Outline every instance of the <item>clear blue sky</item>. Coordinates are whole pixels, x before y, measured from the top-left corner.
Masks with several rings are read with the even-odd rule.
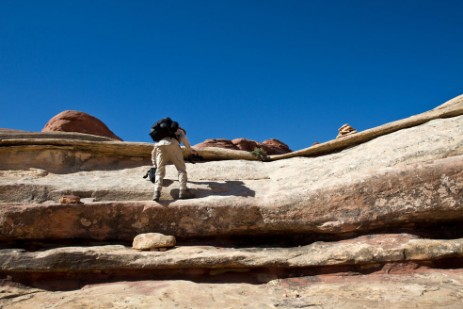
[[[46,0],[0,0],[0,127],[39,132],[50,118],[64,110],[80,110],[101,119],[116,134],[127,141],[151,142],[148,133],[151,124],[161,117],[170,116],[186,128],[192,145],[209,138],[234,138],[243,137],[260,141],[270,138],[280,139],[296,150],[334,138],[341,124],[349,123],[358,130],[364,130],[428,110],[463,92],[463,0],[412,1],[338,0],[192,0],[188,1]]]

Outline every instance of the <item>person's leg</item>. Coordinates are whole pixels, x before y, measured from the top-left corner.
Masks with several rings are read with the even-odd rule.
[[[183,156],[183,152],[181,148],[177,145],[173,144],[170,150],[170,157],[172,162],[175,166],[178,172],[179,188],[180,186],[179,198],[183,199],[184,198],[189,198],[193,197],[189,191],[187,187],[187,172],[186,167]]]
[[[154,191],[153,200],[158,201],[160,197],[163,183],[163,180],[165,176],[166,170],[166,166],[168,158],[166,151],[165,146],[158,146],[158,150],[156,154],[156,167],[157,165],[156,174],[156,179],[154,185]]]

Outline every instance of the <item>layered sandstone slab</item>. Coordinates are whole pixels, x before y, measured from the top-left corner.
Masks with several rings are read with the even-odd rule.
[[[309,245],[289,248],[220,248],[209,246],[181,246],[162,252],[155,251],[147,252],[141,252],[131,248],[120,245],[116,245],[85,247],[65,247],[36,251],[26,251],[22,249],[6,249],[0,250],[0,266],[1,272],[11,275],[24,272],[35,273],[80,273],[84,274],[99,271],[115,271],[121,273],[125,271],[133,271],[143,272],[153,270],[208,270],[208,274],[214,274],[214,270],[221,269],[225,271],[259,269],[316,269],[321,267],[346,266],[361,266],[365,269],[384,265],[388,263],[428,262],[459,258],[463,258],[463,238],[447,240],[422,239],[408,234],[384,234],[364,236],[337,242],[316,242]]]
[[[443,240],[422,239],[408,234],[371,235],[338,242],[317,242],[310,245],[293,248],[217,248],[209,246],[195,247],[177,247],[165,252],[141,252],[122,246],[66,247],[30,252],[19,249],[0,250],[1,272],[9,274],[8,280],[3,281],[0,293],[0,305],[9,308],[45,308],[52,305],[67,308],[97,307],[102,308],[119,308],[123,307],[144,308],[162,307],[199,308],[300,308],[306,307],[337,308],[380,308],[387,305],[392,308],[460,308],[462,303],[463,272],[451,262],[463,254],[463,239]],[[27,281],[47,289],[25,287],[10,281],[28,275]],[[90,283],[91,276],[106,279],[109,283]],[[181,275],[189,281],[168,279],[168,275]],[[337,274],[323,275],[329,270],[334,268]],[[114,282],[123,273],[126,279]],[[441,269],[427,268],[436,265]],[[252,284],[246,282],[253,278]],[[282,269],[287,270],[283,276]]]
[[[0,303],[4,308],[15,309],[62,308],[76,309],[87,308],[135,308],[140,309],[163,308],[189,308],[193,309],[216,308],[280,308],[284,309],[305,308],[320,308],[329,309],[350,308],[354,309],[375,308],[425,308],[460,309],[462,304],[463,274],[462,270],[432,270],[420,269],[410,273],[397,273],[393,271],[386,271],[377,274],[337,276],[314,276],[276,279],[263,284],[254,284],[243,282],[228,283],[194,282],[183,280],[154,280],[124,281],[85,285],[81,289],[69,291],[50,291],[5,283],[0,292]]]
[[[93,202],[82,205],[50,204],[24,204],[5,203],[0,205],[0,240],[27,239],[95,239],[100,240],[117,239],[126,241],[141,233],[155,232],[182,237],[209,237],[233,235],[314,233],[319,234],[339,234],[409,226],[427,225],[450,221],[463,220],[463,155],[405,166],[387,168],[351,182],[322,188],[313,188],[301,186],[277,192],[273,191],[274,186],[257,181],[260,192],[256,193],[249,189],[235,187],[233,192],[219,196],[215,194],[191,200],[168,201],[161,203],[151,202]]]

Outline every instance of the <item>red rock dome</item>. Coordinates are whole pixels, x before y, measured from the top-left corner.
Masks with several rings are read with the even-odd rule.
[[[122,139],[117,136],[101,121],[95,117],[90,115],[83,112],[77,111],[68,110],[60,113],[50,119],[42,130],[42,132],[73,132],[89,134],[107,137],[121,141]]]

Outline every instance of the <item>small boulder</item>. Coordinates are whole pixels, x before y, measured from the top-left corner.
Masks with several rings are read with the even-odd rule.
[[[145,251],[154,250],[158,250],[162,251],[168,248],[176,246],[176,239],[174,236],[157,233],[146,233],[144,234],[140,234],[135,237],[133,241],[132,247],[137,250]]]
[[[259,143],[260,147],[264,149],[269,155],[278,154],[283,154],[288,153],[292,151],[287,144],[284,143],[277,139],[272,138],[264,141],[261,143]]]

